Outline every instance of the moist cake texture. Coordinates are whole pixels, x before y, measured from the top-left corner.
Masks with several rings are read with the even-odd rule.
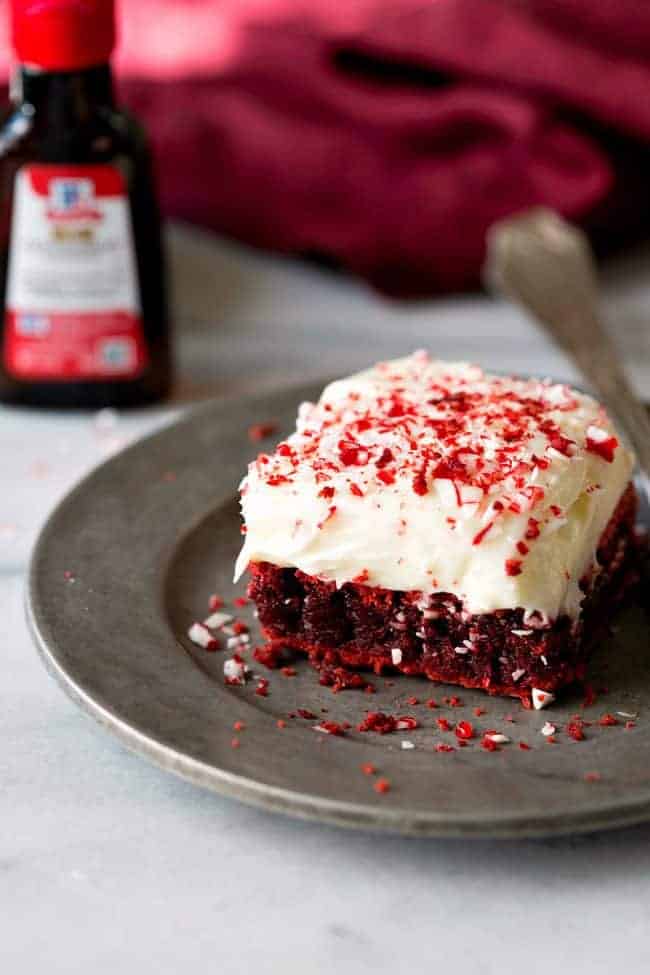
[[[295,434],[252,462],[241,488],[245,541],[237,563],[236,576],[251,568],[250,592],[268,638],[308,653],[321,667],[394,669],[526,698],[533,688],[551,690],[582,676],[587,651],[633,573],[635,498],[630,482],[633,460],[602,407],[592,398],[559,383],[489,375],[476,366],[432,360],[423,352],[383,364],[327,386],[317,404],[301,405]]]

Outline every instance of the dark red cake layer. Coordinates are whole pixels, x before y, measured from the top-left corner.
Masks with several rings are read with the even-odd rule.
[[[448,592],[429,596],[423,612],[422,593],[396,591],[349,583],[339,587],[296,570],[265,563],[251,563],[248,595],[255,602],[265,637],[286,647],[305,653],[319,669],[343,667],[353,670],[392,671],[424,676],[434,681],[484,689],[492,694],[517,696],[528,702],[533,687],[551,692],[584,677],[587,655],[637,574],[638,546],[635,537],[636,494],[631,484],[621,499],[601,539],[597,555],[603,570],[592,580],[583,581],[586,596],[578,622],[564,616],[550,622],[537,618],[525,620],[523,609],[507,609],[472,616],[463,611],[461,602]],[[401,661],[394,665],[392,650],[401,652]]]

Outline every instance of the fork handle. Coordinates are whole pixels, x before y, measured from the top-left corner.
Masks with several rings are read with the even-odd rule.
[[[618,354],[595,310],[587,300],[582,307],[576,307],[572,315],[563,321],[556,320],[553,331],[555,339],[568,353],[603,401],[634,448],[642,474],[646,493],[650,500],[650,420],[645,408],[636,397],[621,367]]]

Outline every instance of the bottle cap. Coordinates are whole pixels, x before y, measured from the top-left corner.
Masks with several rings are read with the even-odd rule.
[[[73,71],[108,62],[115,43],[115,23],[114,0],[11,0],[12,30],[13,46],[20,63],[51,71]]]

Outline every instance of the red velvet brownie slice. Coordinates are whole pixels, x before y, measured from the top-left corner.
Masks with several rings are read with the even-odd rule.
[[[603,408],[589,396],[548,381],[498,377],[466,364],[435,361],[421,352],[407,358],[386,363],[326,387],[318,403],[301,405],[295,434],[252,463],[241,487],[245,540],[235,574],[250,570],[249,596],[255,601],[263,630],[270,640],[305,653],[321,668],[392,670],[520,698],[539,707],[549,702],[557,689],[583,676],[587,653],[634,570],[636,497],[630,480],[634,458],[619,441]]]

